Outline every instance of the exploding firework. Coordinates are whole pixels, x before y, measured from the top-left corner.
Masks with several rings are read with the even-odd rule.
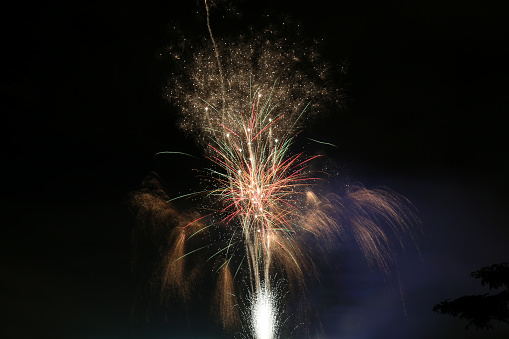
[[[353,238],[368,259],[385,271],[389,270],[394,244],[401,244],[401,234],[410,230],[416,219],[406,207],[409,202],[399,195],[384,189],[369,190],[359,185],[346,185],[342,194],[319,195],[313,189],[321,180],[308,166],[317,156],[291,152],[293,140],[310,117],[321,110],[326,102],[338,100],[337,92],[330,90],[323,81],[327,68],[313,48],[290,42],[273,29],[267,29],[258,35],[243,37],[236,42],[214,39],[207,14],[210,42],[194,50],[192,59],[183,61],[180,52],[172,51],[173,58],[182,62],[179,71],[173,74],[166,90],[167,98],[181,110],[180,127],[195,136],[211,163],[209,187],[201,191],[207,212],[197,216],[197,212],[179,213],[172,205],[171,198],[156,186],[133,195],[133,205],[142,224],[171,228],[160,275],[163,290],[169,289],[185,299],[190,295],[190,282],[184,278],[198,274],[197,268],[187,262],[213,262],[218,273],[215,307],[224,328],[246,327],[254,338],[275,338],[281,333],[282,293],[276,277],[288,288],[288,298],[306,290],[306,282],[315,275],[314,254],[328,243],[338,243]],[[221,237],[197,246],[193,241],[218,228]],[[247,311],[238,310],[243,303],[248,303]],[[249,296],[240,301],[236,296],[244,294]],[[314,249],[309,250],[305,244],[313,244]]]

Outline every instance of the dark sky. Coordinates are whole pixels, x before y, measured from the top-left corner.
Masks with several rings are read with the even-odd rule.
[[[3,232],[1,250],[2,338],[168,338],[213,338],[219,335],[202,309],[191,311],[188,321],[164,320],[156,311],[148,323],[133,301],[139,298],[136,276],[131,272],[131,234],[133,222],[126,200],[151,170],[159,173],[176,190],[186,190],[194,182],[193,163],[154,157],[155,152],[172,150],[201,155],[191,139],[176,128],[174,108],[162,99],[162,89],[171,71],[159,55],[169,43],[168,27],[177,22],[193,36],[208,34],[200,1],[184,6],[166,2],[93,1],[73,2],[40,1],[19,3],[2,13],[2,69],[0,102],[3,119],[2,181]],[[405,315],[395,277],[387,279],[366,265],[355,251],[338,260],[340,271],[328,271],[317,297],[326,338],[508,338],[509,328],[503,325],[488,333],[464,328],[465,323],[430,310],[440,301],[466,294],[488,293],[468,274],[481,267],[509,260],[508,167],[507,127],[509,67],[507,8],[504,1],[338,1],[334,7],[327,1],[240,1],[237,6],[243,17],[221,18],[221,12],[229,4],[223,0],[215,10],[213,24],[224,27],[230,20],[239,32],[265,13],[285,14],[301,22],[304,34],[325,38],[324,56],[333,66],[348,64],[348,72],[339,79],[348,96],[343,110],[327,114],[304,133],[339,146],[322,150],[341,169],[342,173],[371,187],[385,185],[409,198],[418,209],[424,226],[420,254],[411,249],[399,255],[399,275],[406,305]]]

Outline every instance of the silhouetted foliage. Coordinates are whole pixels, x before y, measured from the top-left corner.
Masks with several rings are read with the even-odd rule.
[[[509,267],[508,263],[503,263],[484,267],[477,271],[471,273],[471,277],[481,280],[481,285],[488,285],[492,289],[497,289],[502,286],[506,288],[497,294],[468,295],[452,300],[445,300],[433,307],[433,311],[443,314],[448,314],[461,319],[468,319],[467,329],[472,324],[481,329],[489,329],[493,328],[492,323],[493,320],[509,323]]]

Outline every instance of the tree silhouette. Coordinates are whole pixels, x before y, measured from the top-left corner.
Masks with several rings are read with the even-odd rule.
[[[509,267],[508,263],[503,263],[484,267],[477,271],[472,272],[470,276],[481,280],[481,285],[488,285],[490,289],[505,288],[497,294],[466,295],[454,300],[448,299],[434,306],[433,311],[443,314],[448,314],[461,319],[468,319],[467,329],[472,324],[481,329],[489,329],[493,328],[492,321],[497,320],[503,322],[509,323]]]

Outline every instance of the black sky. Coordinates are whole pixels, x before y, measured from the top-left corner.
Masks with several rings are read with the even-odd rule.
[[[177,191],[185,191],[194,178],[192,161],[175,164],[174,160],[154,157],[155,152],[172,150],[201,155],[191,139],[176,128],[175,109],[162,99],[162,89],[171,71],[161,54],[170,42],[169,27],[178,22],[189,35],[207,35],[203,6],[198,0],[183,6],[171,2],[67,2],[45,1],[19,3],[2,13],[2,68],[0,106],[3,118],[2,204],[4,217],[1,255],[2,338],[185,338],[189,327],[211,338],[218,329],[207,331],[208,320],[164,323],[157,314],[148,325],[133,306],[137,284],[130,269],[132,218],[126,203],[127,197],[150,171],[157,171]],[[507,7],[504,1],[356,1],[331,3],[324,1],[238,1],[241,17],[220,14],[230,5],[222,0],[214,9],[212,25],[225,32],[231,21],[232,33],[257,22],[261,14],[287,15],[302,23],[302,31],[310,37],[325,37],[324,56],[336,70],[348,64],[346,73],[336,77],[348,96],[341,112],[330,112],[307,128],[305,135],[333,143],[339,147],[321,149],[343,173],[369,186],[386,185],[410,198],[420,212],[424,233],[421,256],[411,251],[401,256],[400,277],[405,292],[408,315],[404,315],[398,294],[354,255],[342,260],[343,271],[324,283],[321,293],[332,301],[322,305],[325,338],[506,338],[509,330],[506,326],[491,332],[464,331],[464,323],[431,312],[432,306],[444,299],[486,292],[468,273],[483,266],[509,260],[507,129],[509,66]]]

